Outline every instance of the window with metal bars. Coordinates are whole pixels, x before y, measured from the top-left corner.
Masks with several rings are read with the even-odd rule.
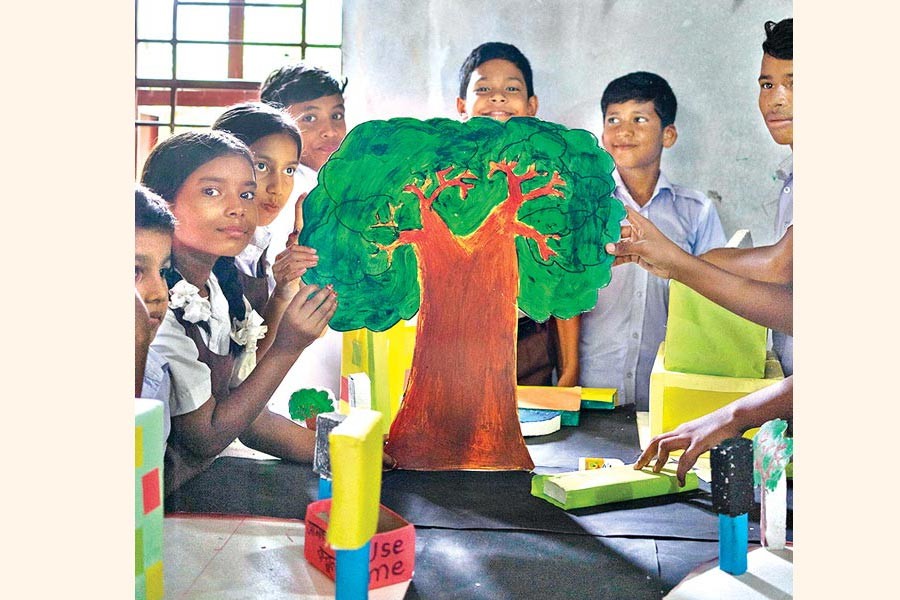
[[[147,154],[158,141],[177,132],[211,125],[224,107],[238,102],[258,100],[258,85],[277,67],[302,60],[331,71],[337,77],[341,76],[342,0],[135,0],[136,168],[140,168]]]

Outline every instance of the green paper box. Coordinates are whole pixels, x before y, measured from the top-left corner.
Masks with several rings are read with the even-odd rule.
[[[669,309],[665,341],[666,351],[663,364],[666,370],[686,373],[743,378],[762,378],[765,374],[767,329],[729,311],[682,284],[672,279],[669,289]]]
[[[650,468],[635,470],[630,464],[601,469],[585,470],[554,474],[539,474],[532,477],[531,495],[541,498],[560,508],[567,510],[651,497],[680,493],[698,489],[699,480],[696,474],[690,471],[686,474],[684,487],[679,487],[674,469],[665,468],[659,473],[653,473]]]

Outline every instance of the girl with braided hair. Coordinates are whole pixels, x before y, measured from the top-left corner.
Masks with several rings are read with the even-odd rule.
[[[250,448],[291,461],[310,462],[314,447],[314,433],[267,409],[266,403],[301,351],[319,336],[334,313],[337,300],[333,289],[301,284],[272,331],[244,296],[234,258],[248,245],[258,223],[253,155],[247,146],[231,134],[220,131],[179,133],[159,143],[149,156],[143,170],[141,181],[165,200],[177,220],[172,245],[172,268],[166,277],[170,292],[169,307],[151,346],[168,361],[171,379],[171,429],[166,450],[165,491],[167,495],[205,468],[237,437]],[[265,353],[258,351],[261,339],[272,338]]]

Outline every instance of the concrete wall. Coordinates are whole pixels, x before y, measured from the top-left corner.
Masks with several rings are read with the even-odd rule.
[[[775,144],[767,132],[757,106],[757,86],[764,22],[792,16],[790,0],[492,0],[344,0],[344,73],[350,80],[346,95],[348,124],[399,116],[455,118],[458,68],[472,48],[485,41],[503,41],[517,45],[531,61],[541,118],[594,132],[599,139],[602,126],[599,101],[605,86],[612,78],[638,69],[656,72],[668,80],[679,101],[676,123],[680,136],[675,146],[664,153],[662,165],[673,181],[705,192],[716,202],[727,236],[739,228],[751,228],[754,244],[771,243],[777,189],[772,171],[791,150]]]

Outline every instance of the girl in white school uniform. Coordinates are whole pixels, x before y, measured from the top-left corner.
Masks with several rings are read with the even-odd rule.
[[[167,277],[170,290],[169,308],[151,346],[169,362],[171,381],[171,430],[166,451],[165,490],[167,495],[208,466],[217,454],[237,438],[251,448],[288,460],[308,463],[312,458],[315,433],[265,409],[267,401],[301,351],[319,336],[336,308],[336,295],[331,289],[299,284],[278,325],[270,329],[244,296],[233,258],[247,246],[257,226],[256,187],[253,157],[246,145],[226,132],[210,131],[180,133],[164,140],[151,153],[144,166],[141,182],[161,196],[177,219],[172,248],[172,268]],[[260,341],[269,337],[268,351],[260,352]]]
[[[296,272],[302,275],[306,267],[314,266],[318,261],[314,249],[296,245],[296,236],[292,236],[284,248],[272,248],[270,226],[283,209],[292,192],[302,149],[302,141],[300,131],[289,114],[269,105],[257,102],[249,102],[230,106],[214,123],[211,129],[229,132],[249,147],[253,156],[257,187],[255,200],[258,212],[257,226],[249,244],[235,259],[245,296],[270,325],[275,324],[295,293],[297,284]]]

